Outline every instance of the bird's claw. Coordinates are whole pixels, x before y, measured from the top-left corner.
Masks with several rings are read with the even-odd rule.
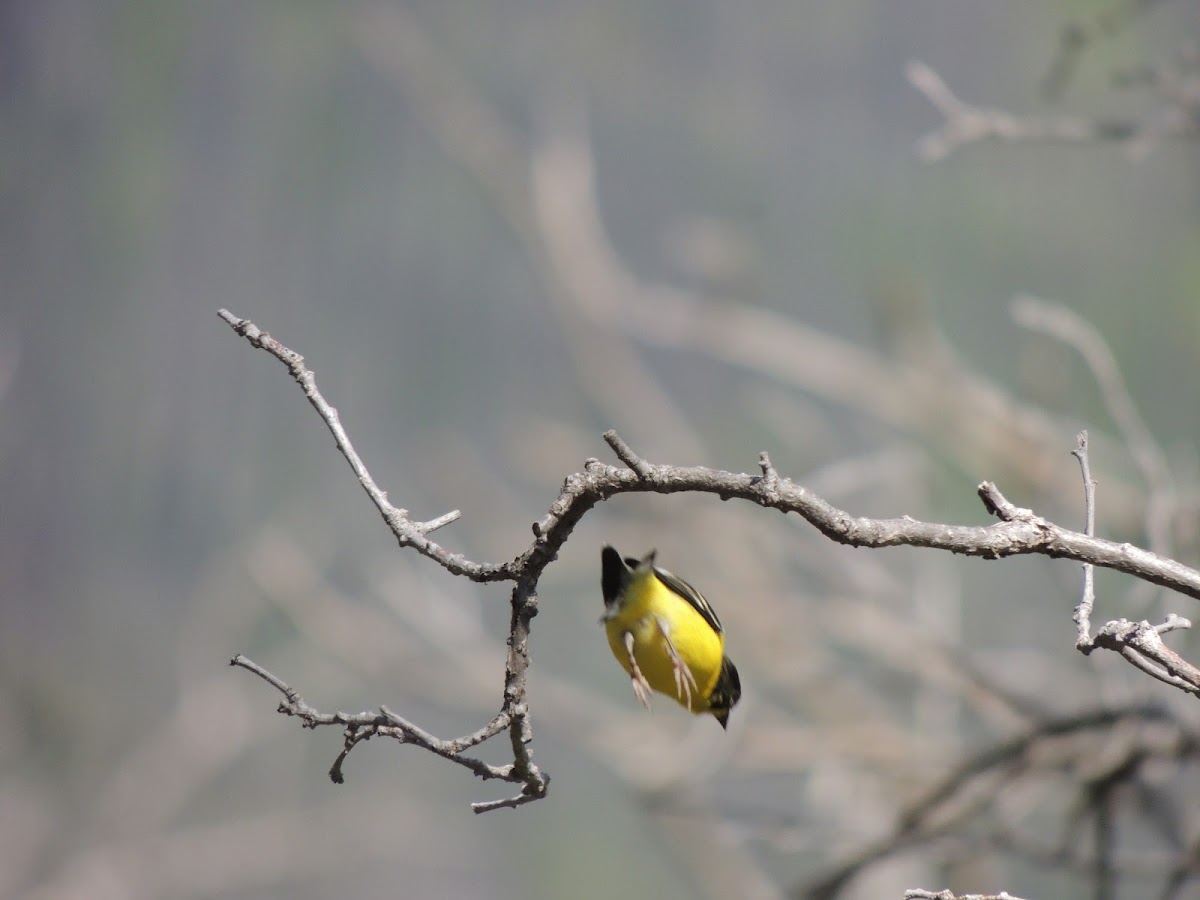
[[[647,710],[651,710],[650,699],[650,685],[640,670],[634,652],[634,635],[630,632],[625,632],[624,641],[628,656],[630,667],[631,684],[635,695]]]
[[[691,670],[672,643],[669,636],[669,625],[661,618],[656,616],[656,624],[663,638],[666,651],[672,662],[677,695],[690,710],[692,706],[693,691],[698,691],[697,683]]]

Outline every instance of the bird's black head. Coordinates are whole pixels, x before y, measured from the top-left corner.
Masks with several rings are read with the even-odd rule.
[[[739,701],[741,694],[741,689],[739,673],[733,663],[727,656],[722,659],[722,667],[716,684],[709,698],[710,711],[723,728],[727,728],[728,719],[732,709]]]

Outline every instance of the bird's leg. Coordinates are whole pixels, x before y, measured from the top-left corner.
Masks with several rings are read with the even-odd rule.
[[[635,641],[633,633],[626,631],[624,635],[624,643],[627,651],[632,685],[634,692],[637,697],[648,710],[650,709],[650,686],[638,666],[634,652],[634,645]]]
[[[698,689],[693,673],[672,643],[669,632],[669,626],[663,618],[655,617],[656,624],[663,638],[665,649],[673,664],[677,695],[690,710],[692,706],[692,692]]]

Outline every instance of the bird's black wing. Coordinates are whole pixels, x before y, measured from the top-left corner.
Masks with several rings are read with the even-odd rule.
[[[718,634],[722,633],[723,629],[716,613],[700,592],[685,581],[667,570],[654,566],[653,571],[656,577],[669,589],[683,598],[695,609]]]

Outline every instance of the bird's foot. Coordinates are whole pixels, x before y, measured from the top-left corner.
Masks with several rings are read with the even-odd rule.
[[[669,636],[669,625],[660,617],[656,617],[656,624],[664,640],[664,645],[667,653],[672,662],[677,696],[691,710],[693,691],[698,691],[697,684],[690,668],[676,649]]]
[[[627,652],[630,669],[631,683],[634,693],[647,710],[651,710],[650,701],[651,687],[638,666],[634,652],[634,635],[630,632],[625,632],[624,641]]]

